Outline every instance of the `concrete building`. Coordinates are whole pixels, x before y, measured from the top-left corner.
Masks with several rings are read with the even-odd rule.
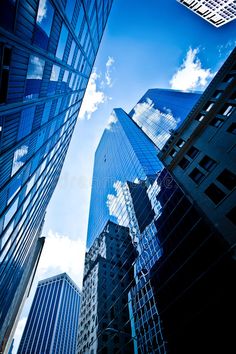
[[[87,353],[106,353],[110,354],[115,353],[133,353],[133,343],[129,318],[128,293],[132,284],[133,274],[132,264],[135,257],[134,251],[129,234],[129,230],[112,222],[108,221],[103,231],[90,248],[85,257],[85,263],[81,304],[79,325],[79,329],[77,351],[78,354]]]
[[[216,27],[219,27],[235,19],[236,17],[236,5],[234,0],[210,0],[212,1],[206,0],[176,0],[198,15]]]
[[[45,353],[52,354],[56,353],[61,354],[75,354],[76,350],[76,343],[78,327],[80,300],[80,293],[77,286],[66,273],[62,273],[53,277],[48,278],[41,281],[38,284],[35,295],[17,353],[20,354],[32,353],[37,354]]]

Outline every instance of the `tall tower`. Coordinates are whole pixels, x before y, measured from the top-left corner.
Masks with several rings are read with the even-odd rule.
[[[174,113],[174,107],[160,114],[160,101],[153,104],[153,100],[145,100],[129,115],[120,109],[115,109],[110,124],[103,135],[95,155],[94,175],[91,199],[88,239],[89,244],[105,220],[111,219],[121,225],[128,227],[131,238],[137,254],[133,263],[134,277],[128,296],[132,337],[135,344],[135,352],[144,353],[148,352],[185,354],[192,353],[229,352],[234,345],[234,335],[231,324],[235,316],[235,289],[234,282],[236,269],[235,258],[235,198],[236,178],[234,153],[235,149],[235,52],[233,52],[193,108],[189,106],[189,114],[180,116],[180,123]],[[154,142],[162,142],[160,147],[155,146]],[[170,127],[169,121],[176,123]],[[219,327],[219,321],[225,325]],[[178,99],[174,104],[178,107]],[[145,110],[145,120],[142,115]]]
[[[0,348],[6,342],[12,320],[9,316],[17,313],[16,308],[9,313],[15,293],[22,298],[25,290],[18,291],[26,267],[28,255],[33,252],[39,233],[46,209],[57,183],[73,132],[88,81],[111,7],[112,0],[93,1],[75,0],[25,0],[13,1],[3,0],[0,4],[0,164],[0,321]],[[11,283],[11,293],[7,287]]]
[[[18,354],[33,353],[45,353],[52,354],[57,353],[70,354],[75,353],[79,314],[80,300],[80,293],[78,288],[66,273],[65,273],[40,281],[38,284],[36,292],[18,350]]]

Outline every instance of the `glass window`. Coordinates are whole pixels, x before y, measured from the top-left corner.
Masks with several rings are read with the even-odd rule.
[[[46,49],[47,47],[48,42],[51,30],[54,13],[54,9],[49,0],[40,0],[37,15],[35,31],[34,38],[34,43],[41,47],[41,48]]]
[[[36,56],[31,55],[29,59],[29,61],[26,80],[25,95],[26,99],[38,98],[40,90],[42,77],[43,77],[43,73],[44,69],[45,61]]]
[[[200,184],[204,178],[206,176],[203,173],[196,168],[194,168],[192,172],[189,175],[189,176],[195,183]]]
[[[49,101],[45,103],[44,109],[41,121],[41,125],[42,125],[48,121],[51,108],[52,104],[52,101]]]
[[[231,105],[227,105],[227,104],[221,109],[220,114],[221,114],[225,116],[230,116],[233,112],[235,109],[235,107]]]
[[[50,79],[50,81],[48,85],[48,89],[47,91],[48,95],[52,95],[55,94],[57,86],[57,82],[59,77],[60,71],[60,67],[56,65],[53,65],[52,68]]]
[[[236,184],[236,175],[230,171],[226,169],[224,170],[223,170],[221,174],[217,177],[217,180],[222,184],[228,189],[231,190],[235,188]]]
[[[6,47],[2,47],[2,50],[0,47],[0,62],[2,62],[2,67],[0,73],[0,103],[2,103],[6,102],[7,98],[8,85],[9,77],[9,72],[11,57],[11,48]]]
[[[196,157],[199,152],[199,150],[193,146],[191,147],[190,148],[187,153],[187,155],[193,159]]]
[[[206,156],[208,155],[204,156],[202,160],[199,163],[199,165],[207,171],[211,171],[214,167],[216,165],[216,161],[215,161],[208,156]]]
[[[184,140],[180,138],[177,142],[176,145],[177,146],[180,148],[184,146],[183,145],[185,144],[185,141]]]
[[[79,60],[81,56],[81,52],[82,51],[78,50],[74,65],[74,69],[76,70],[78,65]]]
[[[13,176],[24,164],[27,158],[28,152],[28,147],[27,145],[23,145],[15,151],[13,159],[12,169],[11,176]]]
[[[226,215],[227,218],[235,225],[236,225],[236,207],[233,207]]]
[[[59,76],[60,72],[60,67],[56,65],[53,65],[50,78],[51,81],[58,81]]]
[[[205,117],[204,115],[200,114],[196,117],[196,121],[197,120],[201,122]]]
[[[208,112],[208,111],[212,110],[211,109],[214,105],[214,103],[211,103],[207,105],[204,110]]]
[[[57,48],[56,55],[57,58],[62,59],[63,57],[66,44],[68,35],[68,30],[64,24],[62,26],[60,35]]]
[[[67,63],[69,65],[71,65],[73,58],[75,50],[76,45],[74,40],[73,39],[71,46],[69,55]]]
[[[235,135],[236,135],[236,123],[232,123],[227,130],[229,132]]]
[[[18,199],[18,197],[16,200],[8,210],[5,215],[4,220],[4,224],[3,228],[5,228],[5,227],[9,222],[15,213],[17,209]]]
[[[78,36],[80,32],[82,23],[83,22],[84,14],[83,6],[81,5],[80,7],[79,14],[77,22],[75,29],[75,34]]]
[[[29,61],[27,73],[27,79],[33,79],[40,80],[42,79],[45,62],[44,60],[39,58],[39,57],[31,55]]]
[[[216,204],[217,204],[224,198],[226,194],[219,188],[213,183],[205,190],[205,194]]]
[[[69,73],[69,71],[67,70],[64,71],[63,80],[61,81],[66,82],[67,82]]]
[[[173,148],[170,152],[170,156],[173,157],[177,154],[177,151],[174,149]]]
[[[1,0],[0,3],[0,20],[1,26],[8,30],[12,31],[14,28],[15,19],[16,11],[16,5],[17,1],[15,0]]]
[[[71,22],[73,16],[75,4],[76,0],[67,0],[66,9],[65,7],[65,12],[67,16],[69,21]]]
[[[17,140],[19,140],[23,138],[28,135],[31,131],[33,123],[36,106],[32,106],[34,107],[27,108],[23,110],[22,109],[21,115],[19,127],[18,132]]]
[[[210,125],[211,125],[218,128],[222,126],[224,121],[222,119],[218,118],[213,118],[210,123]]]
[[[190,162],[188,161],[190,160],[188,160],[184,157],[180,160],[179,165],[182,169],[186,169],[188,166]]]

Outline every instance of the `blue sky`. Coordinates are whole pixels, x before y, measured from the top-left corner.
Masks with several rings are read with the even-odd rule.
[[[80,117],[74,133],[58,185],[55,191],[47,211],[43,233],[47,238],[45,246],[31,295],[24,308],[16,336],[16,343],[24,325],[37,282],[41,279],[65,271],[81,286],[83,272],[83,266],[92,175],[94,152],[111,113],[113,108],[120,107],[129,112],[145,92],[150,88],[173,88],[187,91],[204,89],[236,44],[236,20],[217,29],[184,7],[175,0],[114,0],[113,6],[101,44]]]

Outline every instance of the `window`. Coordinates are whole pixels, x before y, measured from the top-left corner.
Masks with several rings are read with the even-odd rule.
[[[184,146],[183,145],[185,144],[185,141],[184,140],[180,138],[180,139],[177,141],[176,146],[180,148]]]
[[[228,104],[224,105],[220,112],[220,114],[224,115],[225,116],[230,116],[233,112],[235,109],[235,107],[231,105],[226,105]]]
[[[184,157],[180,160],[179,165],[184,171],[188,166],[190,162],[188,161],[190,160],[188,160]]]
[[[232,123],[227,130],[227,132],[229,132],[235,135],[236,135],[236,123]]]
[[[206,176],[203,173],[196,168],[194,168],[192,172],[189,175],[189,176],[195,183],[200,184],[204,178]]]
[[[41,125],[42,125],[48,121],[51,108],[52,104],[52,101],[49,101],[45,103],[44,109],[41,121]]]
[[[28,146],[26,145],[22,145],[21,147],[17,149],[14,153],[13,159],[12,168],[11,176],[13,176],[24,164],[27,158],[28,152]]]
[[[230,171],[226,169],[224,170],[223,170],[221,174],[217,177],[217,180],[228,189],[231,190],[235,188],[236,184],[236,175]]]
[[[229,83],[233,81],[234,77],[232,75],[228,74],[229,75],[226,75],[223,81],[225,83]]]
[[[193,146],[191,147],[190,148],[187,153],[188,156],[193,159],[196,157],[199,152],[199,150]]]
[[[204,156],[202,160],[199,163],[199,165],[207,171],[211,171],[214,167],[216,165],[216,161],[215,161],[208,156],[206,156],[208,155]]]
[[[75,4],[76,0],[67,0],[66,9],[65,7],[65,12],[69,21],[71,22],[73,16]]]
[[[77,22],[75,29],[75,32],[78,37],[79,34],[81,29],[82,21],[83,23],[84,13],[83,6],[81,5],[80,7],[79,14]]]
[[[17,1],[15,0],[1,0],[0,3],[0,20],[1,26],[8,30],[12,31],[14,28]]]
[[[204,109],[205,111],[209,112],[214,105],[214,103],[211,103],[207,105]]]
[[[213,98],[217,99],[221,96],[222,92],[217,90],[217,92],[216,90],[213,96]]]
[[[49,0],[40,0],[37,15],[35,30],[34,37],[34,43],[44,49],[47,49],[48,42],[51,30],[53,19],[54,13],[54,9]]]
[[[0,47],[0,64],[1,68],[0,73],[0,103],[5,103],[7,98],[8,83],[9,77],[9,69],[11,58],[11,48],[7,47],[2,47],[2,50]]]
[[[31,131],[33,123],[34,116],[35,112],[36,106],[32,106],[34,107],[27,108],[23,110],[22,109],[21,115],[19,127],[18,132],[17,140],[19,140],[23,138],[28,135]]]
[[[214,127],[218,128],[222,126],[224,121],[222,119],[218,118],[213,118],[210,123],[210,125],[214,126]]]
[[[224,198],[226,194],[219,188],[213,183],[205,190],[205,194],[213,201],[213,203],[217,204]]]
[[[73,58],[76,46],[76,44],[74,40],[73,39],[71,46],[69,55],[67,63],[69,65],[71,65]]]
[[[175,149],[172,149],[170,152],[170,156],[172,157],[176,156],[177,152]]]
[[[66,45],[68,34],[68,30],[64,24],[62,26],[60,35],[59,39],[56,53],[56,57],[60,59],[63,59],[65,47]]]
[[[52,95],[55,94],[57,86],[57,82],[59,77],[60,71],[60,67],[56,65],[53,65],[52,68],[50,79],[50,81],[48,85],[48,91],[47,89],[48,95]]]
[[[26,80],[25,95],[26,99],[38,98],[40,90],[42,77],[43,77],[43,73],[44,69],[45,61],[36,56],[31,55],[29,59],[29,61]]]
[[[233,207],[226,215],[227,218],[235,225],[236,225],[236,207]]]
[[[205,117],[204,115],[200,114],[196,117],[196,121],[197,120],[201,122]]]

